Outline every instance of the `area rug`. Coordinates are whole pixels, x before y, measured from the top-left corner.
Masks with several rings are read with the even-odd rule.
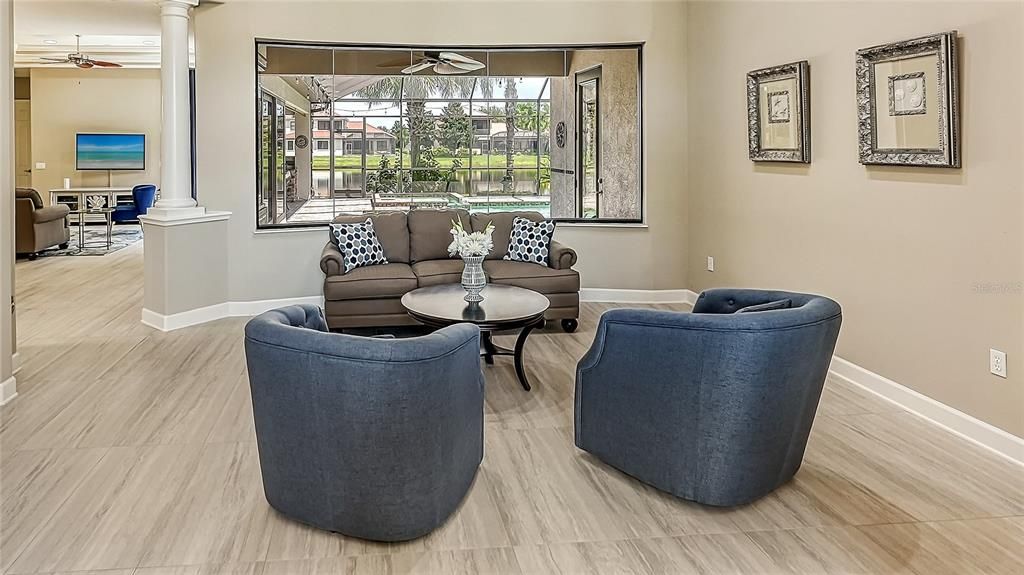
[[[79,238],[77,227],[71,226],[71,236],[68,247],[64,249],[53,248],[39,252],[38,257],[69,256],[103,256],[117,251],[136,243],[142,239],[142,230],[140,224],[119,224],[113,225],[110,248],[106,248],[105,225],[86,225],[84,232],[85,248],[80,251],[78,242]]]

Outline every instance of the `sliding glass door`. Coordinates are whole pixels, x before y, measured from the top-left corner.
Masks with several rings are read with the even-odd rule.
[[[599,66],[576,74],[577,150],[578,205],[580,210],[576,217],[589,219],[601,217],[600,201],[602,180],[600,169],[600,100],[601,68]]]

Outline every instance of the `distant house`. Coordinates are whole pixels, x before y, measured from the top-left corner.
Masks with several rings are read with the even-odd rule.
[[[334,127],[335,155],[350,155],[362,153],[365,145],[367,155],[394,154],[397,149],[397,137],[377,127],[359,120],[343,118],[334,118]],[[314,116],[311,147],[313,156],[330,156],[331,120]],[[290,125],[286,131],[286,155],[294,156],[294,129]]]
[[[507,132],[505,123],[495,121],[474,119],[474,136],[472,149],[476,153],[482,154],[497,153],[505,153],[506,147],[506,136]],[[536,153],[538,149],[539,139],[536,131],[516,129],[513,141],[513,151],[519,153]],[[484,122],[489,122],[489,128],[485,126]]]

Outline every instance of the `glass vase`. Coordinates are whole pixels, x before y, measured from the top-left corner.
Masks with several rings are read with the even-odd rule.
[[[485,273],[482,266],[484,260],[484,256],[463,256],[464,268],[461,278],[461,284],[468,294],[463,298],[468,302],[479,302],[484,299],[481,293],[487,282]]]

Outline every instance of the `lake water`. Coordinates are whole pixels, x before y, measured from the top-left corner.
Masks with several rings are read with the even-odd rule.
[[[456,172],[456,179],[446,188],[453,193],[471,196],[484,196],[504,194],[503,185],[504,170],[495,170],[460,170]],[[537,182],[539,171],[535,169],[517,169],[513,171],[515,195],[548,195],[550,190],[550,182]],[[365,184],[362,171],[337,169],[335,173],[335,189],[341,191],[362,192]],[[321,195],[329,195],[330,170],[312,171],[314,189]],[[433,183],[413,182],[413,192],[427,192],[437,189]]]

